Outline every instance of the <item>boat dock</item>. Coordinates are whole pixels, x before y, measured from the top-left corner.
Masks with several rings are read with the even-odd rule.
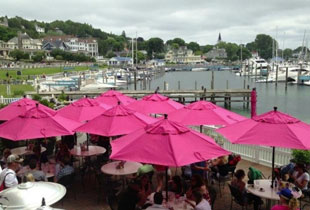
[[[248,109],[250,104],[251,98],[251,89],[221,89],[223,90],[215,89],[209,89],[203,88],[200,90],[160,90],[159,93],[180,102],[184,104],[199,100],[206,100],[210,101],[214,103],[224,103],[224,108],[231,108],[231,103],[243,103],[244,108]],[[71,99],[74,99],[82,97],[86,95],[90,97],[94,97],[98,96],[102,92],[94,91],[86,91],[88,92],[80,91],[69,91],[64,93]],[[139,99],[146,95],[154,93],[154,91],[148,90],[118,90],[121,92],[129,96]],[[39,92],[41,93],[33,92],[26,92],[27,95],[33,95],[38,94],[42,96],[51,96],[49,97],[61,95],[63,93],[60,91],[54,91],[50,92]]]

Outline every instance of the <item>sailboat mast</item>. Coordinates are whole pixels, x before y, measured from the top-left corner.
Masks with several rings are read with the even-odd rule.
[[[136,65],[138,65],[138,56],[137,58],[138,54],[138,50],[137,45],[138,44],[137,39],[137,31],[136,34]]]
[[[134,38],[132,38],[132,66],[134,69]]]

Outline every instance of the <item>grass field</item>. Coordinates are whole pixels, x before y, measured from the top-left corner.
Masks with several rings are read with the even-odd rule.
[[[0,79],[7,79],[6,74],[8,71],[9,73],[9,75],[12,76],[13,79],[27,79],[29,74],[30,76],[35,75],[41,75],[46,74],[44,75],[59,73],[64,71],[63,68],[64,67],[52,67],[50,68],[43,68],[29,69],[25,69],[21,70],[22,74],[23,75],[19,76],[17,74],[17,70],[0,70]],[[89,69],[89,67],[83,66],[76,66],[78,67],[73,67],[73,69],[67,70],[65,71],[84,71],[88,69]]]
[[[5,85],[0,85],[0,95],[1,95],[6,98],[13,97],[19,97],[24,95],[24,92],[29,91],[33,91],[36,89],[30,85],[10,85],[11,87],[11,95],[7,95],[7,86]]]

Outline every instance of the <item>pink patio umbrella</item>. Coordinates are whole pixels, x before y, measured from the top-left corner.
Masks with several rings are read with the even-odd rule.
[[[112,159],[138,162],[168,166],[173,166],[177,167],[214,158],[221,156],[231,154],[216,144],[213,139],[198,132],[192,130],[176,122],[171,121],[167,119],[167,114],[165,118],[120,138],[115,140],[111,143],[112,147],[112,153],[110,157]],[[166,187],[168,184],[166,178]],[[169,198],[167,194],[165,198]],[[166,171],[166,177],[167,175],[167,169]]]
[[[140,112],[146,114],[165,114],[170,113],[178,109],[180,109],[184,107],[185,106],[181,104],[170,99],[170,98],[157,93],[153,93],[155,94],[148,95],[143,97],[142,99],[132,103],[127,106],[132,109]]]
[[[151,123],[152,123],[158,120],[153,118],[137,112],[120,104],[104,112],[100,115],[93,119],[87,122],[83,125],[74,130],[80,132],[85,132],[98,135],[109,137],[123,135],[130,133]]]
[[[80,123],[70,120],[54,114],[52,114],[42,108],[39,105],[27,111],[23,114],[16,117],[0,125],[0,137],[16,141],[30,139],[44,138],[56,136],[70,135],[74,134],[73,130],[80,125]]]
[[[21,99],[8,105],[0,110],[0,121],[6,121],[12,119],[17,116],[23,114],[30,109],[36,106],[36,104],[38,104],[38,102],[25,97]],[[41,104],[38,105],[38,106],[42,109],[51,114],[55,114],[56,112],[56,111],[48,107]]]
[[[101,103],[98,102],[93,99],[91,99],[86,97],[80,99],[61,109],[57,111],[58,115],[70,119],[80,122],[82,122],[90,120],[96,117],[108,109],[112,108],[108,105]]]
[[[240,144],[260,145],[265,146],[269,146],[273,147],[272,166],[272,173],[274,173],[274,163],[275,147],[280,147],[296,149],[301,149],[305,150],[310,149],[309,132],[310,126],[303,122],[287,114],[277,111],[277,108],[275,106],[274,110],[260,115],[255,116],[251,119],[247,119],[225,127],[223,128],[217,129],[217,132],[221,134],[233,143]]]
[[[174,121],[179,122],[185,125],[219,125],[224,126],[235,123],[239,121],[247,119],[247,118],[225,109],[215,105],[213,103],[206,101],[198,101],[188,105],[169,114],[169,119]]]
[[[136,100],[120,92],[113,90],[109,90],[103,93],[94,100],[98,101],[100,103],[104,103],[111,106],[114,106],[118,104],[118,102],[121,102],[121,104],[126,105],[130,104],[131,103],[136,101]]]

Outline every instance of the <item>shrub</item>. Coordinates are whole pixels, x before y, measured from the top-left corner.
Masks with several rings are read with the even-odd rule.
[[[310,162],[310,151],[308,150],[293,150],[292,153],[293,158],[296,163],[307,164],[309,164]]]
[[[14,96],[21,96],[25,95],[25,92],[22,90],[14,90],[13,93]]]

